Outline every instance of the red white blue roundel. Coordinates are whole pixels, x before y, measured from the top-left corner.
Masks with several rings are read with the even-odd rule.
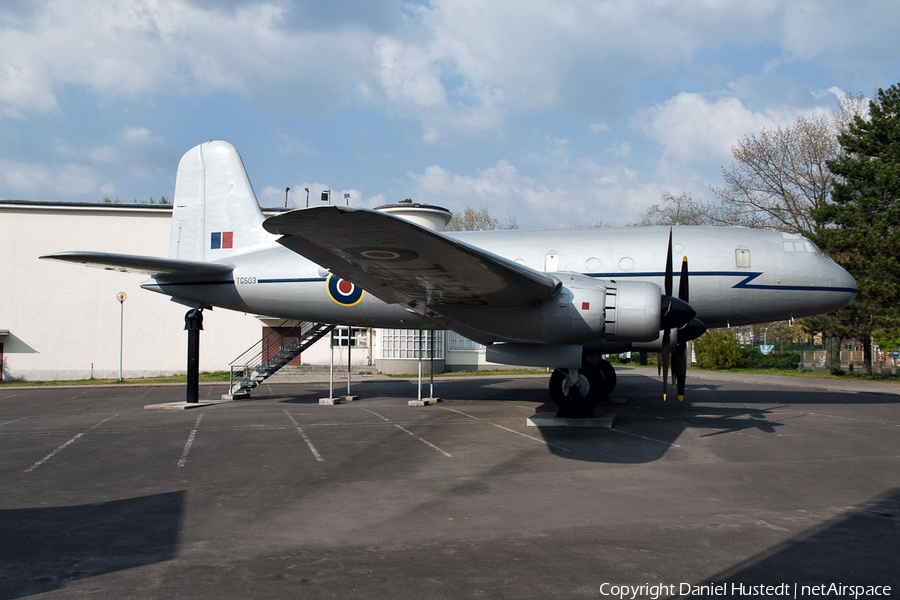
[[[359,303],[362,299],[364,292],[361,288],[346,280],[337,277],[333,274],[329,274],[326,280],[326,285],[328,293],[331,299],[338,304],[344,306],[354,306]]]

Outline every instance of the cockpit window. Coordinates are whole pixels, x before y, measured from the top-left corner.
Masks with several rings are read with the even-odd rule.
[[[808,251],[818,254],[823,254],[817,245],[810,241],[811,240],[803,239]]]

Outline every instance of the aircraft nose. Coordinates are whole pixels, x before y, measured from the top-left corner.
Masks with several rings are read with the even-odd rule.
[[[836,293],[836,310],[850,304],[857,295],[858,289],[856,281],[846,270],[836,263],[829,260],[831,264],[828,275],[832,285]]]

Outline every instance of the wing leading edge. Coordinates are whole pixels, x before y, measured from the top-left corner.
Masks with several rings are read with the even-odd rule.
[[[402,304],[421,311],[424,307],[457,306],[484,306],[501,307],[522,306],[548,299],[559,291],[562,283],[556,278],[386,213],[353,207],[328,206],[297,210],[267,219],[263,225],[270,233],[282,235],[279,243],[354,283],[385,302]]]
[[[65,261],[92,267],[131,273],[141,273],[150,275],[155,278],[168,279],[203,278],[211,278],[226,275],[232,273],[233,267],[223,264],[160,258],[99,252],[62,252],[39,257],[43,259]]]

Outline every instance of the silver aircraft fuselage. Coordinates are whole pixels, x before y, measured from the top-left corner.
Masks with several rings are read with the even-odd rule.
[[[696,310],[698,319],[711,328],[795,318],[837,310],[850,302],[856,293],[856,283],[847,272],[820,252],[812,243],[799,235],[741,228],[675,227],[673,233],[676,290],[678,285],[678,269],[683,256],[688,258],[690,283],[690,305]],[[365,327],[404,328],[443,328],[437,322],[397,304],[387,304],[368,292],[352,306],[333,300],[326,288],[326,270],[282,246],[275,246],[222,261],[234,267],[232,276],[177,284],[148,280],[142,287],[187,300],[261,315]],[[603,228],[556,231],[518,231],[457,232],[444,234],[534,269],[554,273],[575,272],[600,281],[647,281],[663,287],[668,228]]]

